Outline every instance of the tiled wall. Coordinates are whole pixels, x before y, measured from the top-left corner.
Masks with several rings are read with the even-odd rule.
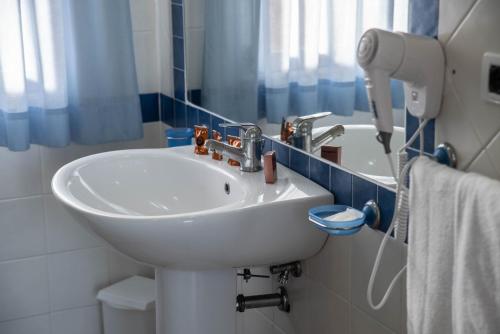
[[[51,193],[50,182],[55,171],[64,164],[83,156],[106,151],[127,148],[162,147],[164,141],[161,136],[158,109],[158,93],[160,89],[158,30],[156,16],[158,12],[157,7],[163,0],[131,0],[133,19],[134,41],[139,83],[141,93],[151,93],[141,95],[145,137],[137,141],[91,146],[72,145],[56,149],[33,145],[27,152],[11,152],[4,148],[0,149],[0,334],[102,334],[100,309],[95,298],[98,289],[134,274],[153,275],[152,268],[137,264],[112,250],[103,242],[85,230],[62,207]],[[164,54],[170,54],[172,48],[167,44],[162,46]],[[164,92],[169,92],[169,80],[167,75]],[[167,63],[170,57],[162,57]]]
[[[292,312],[288,315],[273,308],[249,311],[238,315],[238,334],[299,333],[307,334],[314,333],[405,333],[405,307],[404,284],[398,284],[385,307],[379,311],[373,311],[367,304],[365,296],[369,273],[383,233],[366,228],[355,236],[330,238],[321,252],[311,259],[305,262],[305,273],[302,278],[292,279],[288,288],[292,303]],[[382,211],[382,230],[386,229],[392,216],[394,205],[394,192],[351,173],[339,167],[327,164],[313,157],[275,141],[267,139],[264,151],[274,149],[277,153],[278,161],[307,177],[333,192],[337,203],[351,205],[360,209],[367,200],[374,199],[378,201]],[[192,126],[196,124],[204,124],[225,134],[225,131],[217,125],[225,120],[216,115],[185,104],[185,73],[184,58],[189,59],[189,55],[184,55],[184,34],[182,0],[172,0],[172,22],[174,65],[174,97],[162,95],[162,105],[161,120],[171,126]],[[375,295],[378,299],[392,277],[402,266],[405,258],[406,246],[391,242],[382,263],[381,274],[375,287]],[[247,294],[271,293],[277,285],[273,280],[253,278],[248,284],[238,279],[238,291]],[[267,268],[254,268],[255,273],[267,273]]]
[[[482,100],[480,96],[481,69],[482,57],[485,52],[500,53],[500,40],[497,35],[500,30],[500,22],[497,17],[500,12],[500,2],[496,0],[441,0],[440,6],[441,16],[439,30],[439,38],[445,47],[447,59],[445,90],[442,111],[436,123],[436,136],[439,141],[448,141],[456,147],[460,169],[478,172],[496,179],[500,179],[500,106]]]

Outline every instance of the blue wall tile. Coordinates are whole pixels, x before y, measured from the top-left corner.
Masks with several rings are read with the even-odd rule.
[[[221,124],[225,123],[225,121],[219,117],[213,116],[211,118],[211,126],[210,137],[212,134],[212,130],[216,130],[217,131],[225,138],[225,128],[224,128],[218,125]]]
[[[305,154],[294,149],[290,149],[290,167],[295,171],[308,178],[309,178],[309,156]]]
[[[159,97],[159,93],[154,93],[150,94],[141,94],[140,97],[141,110],[143,123],[151,122],[155,122],[160,120]]]
[[[185,88],[184,71],[182,70],[174,69],[174,95],[177,100],[184,101],[185,99]]]
[[[211,132],[211,115],[208,113],[202,110],[199,110],[199,125],[204,125],[208,127],[210,132]]]
[[[380,209],[381,219],[379,229],[386,232],[391,222],[393,216],[395,204],[395,193],[382,187],[378,187],[378,204]]]
[[[186,116],[187,122],[186,126],[189,127],[193,128],[194,126],[199,124],[199,114],[198,109],[191,106],[187,106],[186,112]]]
[[[271,140],[268,138],[264,138],[263,153],[264,154],[270,151],[272,151],[272,140]]]
[[[178,37],[174,37],[173,40],[173,63],[176,68],[184,70],[184,41],[183,39]]]
[[[161,94],[161,121],[172,126],[174,126],[174,107],[173,100],[171,97]]]
[[[334,195],[334,199],[336,204],[340,204],[345,205],[352,206],[352,175],[336,167],[332,166],[330,168],[331,177],[330,178],[330,190]]]
[[[353,175],[352,189],[353,195],[353,200],[352,206],[357,209],[361,210],[364,206],[367,201],[372,200],[377,201],[377,185],[361,178],[357,176]]]
[[[240,136],[240,129],[235,127],[229,127],[231,128],[226,128],[225,133],[226,131],[225,135],[228,136],[226,135],[236,136]]]
[[[276,151],[276,157],[278,162],[283,165],[287,167],[289,167],[289,162],[290,148],[286,145],[273,141],[272,144],[272,149]]]
[[[183,37],[183,11],[182,6],[174,4],[171,5],[172,11],[172,32],[174,36]]]
[[[181,0],[172,0],[172,3],[181,4],[182,6],[183,1]]]
[[[330,189],[330,166],[326,163],[317,159],[311,158],[310,161],[310,179],[327,189]]]
[[[186,106],[183,102],[175,100],[174,105],[175,125],[175,127],[186,127]]]

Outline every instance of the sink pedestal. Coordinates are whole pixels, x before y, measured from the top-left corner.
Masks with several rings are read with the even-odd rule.
[[[157,334],[236,334],[236,315],[235,311],[236,289],[236,269],[231,269],[204,271],[185,271],[162,268],[157,268],[156,273],[156,289],[157,293],[156,308]]]

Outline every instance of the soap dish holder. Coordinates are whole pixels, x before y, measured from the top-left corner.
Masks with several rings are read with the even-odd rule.
[[[364,224],[372,228],[377,229],[380,223],[380,211],[376,201],[371,200],[366,203],[361,211],[345,205],[326,205],[313,208],[309,210],[309,221],[313,223],[317,228],[332,235],[336,235],[340,236],[345,235],[351,235],[360,231]],[[340,213],[348,209],[356,210],[360,213],[360,217],[351,220],[339,221],[332,221],[324,219],[334,214]]]

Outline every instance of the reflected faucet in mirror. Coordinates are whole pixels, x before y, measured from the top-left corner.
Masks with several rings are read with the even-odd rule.
[[[246,172],[256,172],[261,170],[262,168],[261,160],[263,144],[262,131],[257,125],[250,123],[238,123],[232,124],[227,123],[218,125],[221,127],[228,128],[235,127],[240,129],[241,147],[235,147],[229,144],[212,139],[208,139],[205,144],[208,150],[215,151],[221,154],[226,155],[230,158],[239,162],[240,162],[240,170]]]
[[[307,151],[305,152],[313,153],[317,151],[325,144],[333,139],[342,135],[345,133],[345,129],[343,125],[335,125],[313,138],[313,129],[314,121],[331,115],[331,112],[323,112],[319,113],[298,117],[291,123],[283,121],[281,139],[285,141],[289,144],[295,147]]]

